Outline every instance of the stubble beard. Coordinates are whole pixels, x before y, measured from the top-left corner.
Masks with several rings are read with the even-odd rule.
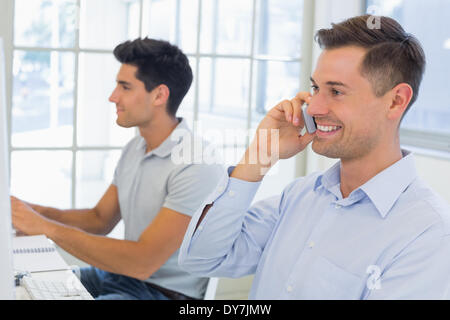
[[[117,125],[123,128],[130,128],[135,126],[134,124],[130,123],[131,122],[126,120],[128,119],[122,119],[124,118],[120,119],[119,117],[117,117],[116,122]]]
[[[326,157],[344,160],[360,158],[368,154],[377,145],[379,134],[374,134],[367,133],[348,138],[340,137],[327,141],[327,139],[320,138],[316,136],[313,141],[312,146],[313,151]]]

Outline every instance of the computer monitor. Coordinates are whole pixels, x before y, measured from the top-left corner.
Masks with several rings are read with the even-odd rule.
[[[11,212],[9,186],[9,162],[7,132],[7,115],[5,77],[5,59],[3,41],[0,37],[0,299],[14,299],[15,295],[12,247],[12,235]]]

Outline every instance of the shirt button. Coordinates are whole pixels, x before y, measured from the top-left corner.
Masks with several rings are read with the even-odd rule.
[[[231,190],[232,191],[228,191],[230,192],[228,193],[230,197],[234,197],[235,196],[235,192]]]
[[[315,244],[314,241],[310,241],[308,245],[310,247],[308,248],[313,248]]]
[[[335,208],[338,209],[339,209],[343,206],[339,204],[335,204]]]
[[[286,289],[288,293],[289,292],[292,292],[293,291],[293,287],[290,285],[288,285]]]
[[[199,231],[203,230],[203,226],[199,226],[198,229]]]

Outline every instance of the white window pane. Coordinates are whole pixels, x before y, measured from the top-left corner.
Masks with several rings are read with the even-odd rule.
[[[112,54],[101,54],[81,53],[79,61],[79,73],[77,121],[78,145],[83,146],[124,146],[134,135],[134,130],[131,128],[127,129],[120,127],[116,124],[116,108],[114,104],[109,102],[108,99],[112,92],[116,84],[116,76],[119,69],[120,65]]]
[[[197,42],[197,36],[198,14],[198,0],[180,0],[179,17],[179,24],[178,33],[179,40],[176,42],[185,53],[192,53],[196,52]]]
[[[450,21],[447,16],[450,9],[450,2],[446,0],[434,0],[426,1],[410,0],[406,1],[398,0],[390,0],[376,1],[372,0],[368,2],[368,6],[376,5],[378,14],[390,16],[397,20],[406,31],[416,36],[421,43],[425,53],[427,62],[426,69],[421,85],[418,98],[403,120],[402,127],[415,130],[443,133],[450,133],[450,110],[449,106],[450,94],[448,87],[448,76],[450,68]]]
[[[77,152],[76,189],[76,207],[79,208],[93,207],[96,205],[112,182],[114,171],[121,154],[121,150],[114,150],[110,151],[83,151]]]
[[[150,38],[167,40],[172,43],[175,43],[177,22],[176,21],[176,0],[145,0],[143,8],[143,33],[150,37]]]
[[[177,45],[186,53],[195,53],[197,44],[197,27],[198,5],[198,0],[145,0],[143,7],[143,35],[152,38],[166,40]]]
[[[198,123],[204,130],[213,129],[223,130],[228,129],[246,129],[247,125],[249,84],[249,74],[248,61],[244,61],[233,59],[217,59],[203,58],[200,62],[199,108]]]
[[[112,49],[120,43],[126,40],[139,37],[139,0],[82,0],[80,8],[80,48]]]
[[[200,83],[199,90],[199,108],[201,112],[206,112],[218,115],[246,119],[248,114],[249,82],[250,77],[249,72],[249,60],[225,58],[201,58],[199,69],[200,74],[199,79]]]
[[[15,6],[14,29],[14,41],[16,46],[59,47],[74,47],[75,41],[76,17],[77,11],[76,0],[62,0],[58,1],[42,0],[15,0]]]
[[[252,108],[252,127],[256,127],[268,111],[284,99],[292,99],[297,94],[299,89],[300,67],[300,62],[289,62],[267,61],[256,61],[254,64],[254,68]]]
[[[222,58],[203,58],[200,60],[199,93],[199,113],[198,118],[199,124],[204,130],[213,129],[218,129],[223,130],[232,128],[243,129],[247,128],[249,84],[249,60],[230,59]]]
[[[69,151],[14,151],[11,156],[11,193],[16,196],[24,200],[35,203],[62,208],[69,208],[71,205],[71,186],[72,164],[72,153]]]
[[[242,118],[226,117],[209,113],[199,113],[199,120],[194,122],[194,128],[195,134],[202,137],[206,140],[214,142],[219,141],[219,144],[229,145],[230,144],[245,145],[247,142],[247,118]]]
[[[53,146],[68,146],[72,144],[73,116],[74,60],[74,53],[28,51],[15,51],[13,67],[13,95],[12,118],[12,146],[38,147]]]
[[[224,1],[212,0],[202,2],[201,41],[200,39],[201,52],[208,53],[233,54],[240,54],[249,55],[251,47],[251,40],[253,1],[230,0]]]
[[[256,53],[261,55],[280,56],[299,57],[300,55],[302,28],[302,24],[303,0],[289,1],[267,0],[262,0],[258,2],[257,19],[256,41],[255,46]]]

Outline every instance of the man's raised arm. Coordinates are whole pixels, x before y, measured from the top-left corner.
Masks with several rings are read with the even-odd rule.
[[[260,202],[249,208],[264,176],[273,165],[280,159],[288,159],[301,151],[313,140],[313,135],[308,133],[302,136],[300,132],[304,125],[301,115],[301,106],[311,96],[306,92],[298,94],[294,99],[283,101],[269,111],[258,127],[255,137],[237,166],[229,168],[229,176],[224,179],[210,197],[193,217],[184,238],[179,257],[179,264],[189,272],[205,276],[222,276],[237,277],[253,273],[259,260],[260,255],[278,217],[281,196],[273,197]]]

